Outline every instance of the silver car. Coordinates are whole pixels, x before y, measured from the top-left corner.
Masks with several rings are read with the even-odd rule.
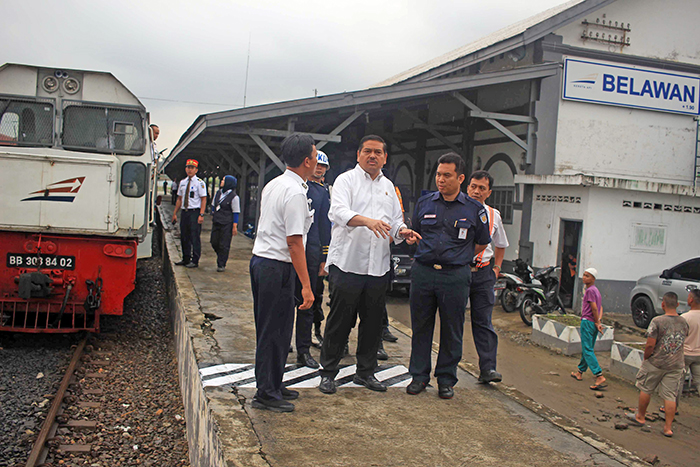
[[[631,293],[630,297],[632,316],[636,325],[642,328],[647,328],[651,320],[657,315],[663,314],[661,307],[661,301],[664,294],[668,292],[674,292],[678,295],[679,303],[678,312],[682,313],[688,310],[687,297],[689,291],[700,287],[700,258],[695,258],[686,261],[662,272],[646,276],[639,279]]]

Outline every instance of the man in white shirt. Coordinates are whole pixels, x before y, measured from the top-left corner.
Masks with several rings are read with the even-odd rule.
[[[509,244],[504,229],[500,213],[497,209],[488,206],[484,204],[492,193],[493,177],[486,171],[480,170],[471,174],[467,190],[468,196],[486,206],[489,223],[489,230],[492,240],[488,247],[474,258],[475,264],[472,268],[472,280],[469,297],[471,312],[471,323],[473,339],[479,358],[480,373],[478,381],[482,383],[500,382],[503,376],[496,371],[496,365],[498,337],[492,325],[492,313],[495,300],[494,287],[497,278],[500,273],[505,251]]]
[[[295,406],[288,401],[298,398],[299,393],[285,388],[282,384],[286,362],[294,325],[294,300],[295,280],[297,275],[302,287],[301,294],[303,301],[298,308],[302,310],[309,309],[314,301],[305,258],[305,239],[313,219],[313,213],[308,209],[306,180],[315,171],[317,154],[313,138],[303,134],[291,134],[282,143],[282,158],[287,166],[286,171],[267,184],[262,192],[260,217],[250,265],[250,270],[256,330],[255,374],[257,391],[252,404],[254,408],[270,410],[276,412],[292,412]]]
[[[333,224],[326,267],[329,272],[331,303],[326,325],[320,360],[322,366],[319,390],[324,393],[331,394],[336,392],[335,380],[348,336],[358,315],[360,319],[358,331],[357,370],[353,382],[375,391],[386,391],[386,386],[375,378],[374,373],[377,363],[377,351],[380,343],[383,313],[390,261],[390,242],[392,238],[398,243],[405,239],[413,244],[419,236],[404,225],[401,208],[392,183],[380,172],[387,159],[386,143],[379,136],[371,135],[362,138],[357,154],[358,166],[340,175],[335,181],[331,201],[329,217]]]
[[[175,206],[172,218],[173,225],[177,220],[177,214],[181,207],[182,211],[180,226],[182,254],[182,260],[174,264],[196,269],[201,253],[201,244],[200,237],[206,204],[207,192],[204,182],[196,176],[198,169],[198,160],[188,159],[185,166],[187,177],[180,181],[178,192],[178,199]]]

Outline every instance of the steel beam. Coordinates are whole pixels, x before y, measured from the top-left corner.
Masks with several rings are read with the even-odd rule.
[[[485,118],[485,120],[514,142],[516,144],[526,151],[528,151],[528,144],[517,136],[516,134],[509,130],[503,125],[493,118]],[[481,109],[470,101],[459,92],[453,92],[452,96],[472,111],[470,112],[470,116],[475,116],[472,112],[476,112],[483,113]]]
[[[460,148],[432,127],[413,115],[405,109],[400,109],[400,111],[414,121],[414,122],[425,126],[425,130],[427,131],[436,138],[441,141],[451,149],[458,154],[461,154],[462,152],[461,148]]]
[[[216,132],[220,134],[237,134],[253,136],[267,136],[284,138],[294,133],[287,130],[268,129],[262,128],[240,127],[232,127]],[[341,137],[333,135],[314,133],[309,133],[316,141],[341,142]]]
[[[249,164],[251,169],[255,171],[257,174],[257,165],[244,149],[239,145],[235,143],[231,142],[228,143],[240,154],[244,161],[245,161]]]
[[[365,112],[363,111],[356,111],[348,117],[339,125],[330,132],[329,136],[338,136],[346,128],[351,124],[359,117]],[[316,144],[317,150],[322,148],[330,141],[321,141],[317,146]]]
[[[259,135],[252,133],[248,134],[258,145],[263,151],[282,171],[286,170],[286,166],[276,155],[262,139]],[[264,166],[264,159],[262,156],[260,160],[263,162],[261,166],[261,170],[264,171],[265,167]]]

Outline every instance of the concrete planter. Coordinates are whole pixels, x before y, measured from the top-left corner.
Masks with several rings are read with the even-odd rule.
[[[543,315],[534,315],[531,334],[531,340],[540,345],[555,350],[559,350],[565,355],[570,355],[581,354],[582,350],[581,345],[580,330],[580,326],[568,326],[559,322],[549,319]],[[612,347],[614,336],[613,328],[603,325],[604,331],[602,336],[599,335],[594,348],[595,352],[609,351]]]
[[[609,371],[613,374],[630,381],[635,381],[637,373],[642,364],[644,351],[619,342],[614,342],[611,349],[611,363]]]

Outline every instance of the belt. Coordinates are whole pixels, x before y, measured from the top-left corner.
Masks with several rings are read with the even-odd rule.
[[[454,265],[433,263],[426,263],[418,262],[422,265],[426,267],[432,268],[436,270],[450,270],[464,267],[464,265]]]
[[[183,209],[183,211],[200,211],[200,209],[198,206],[197,208],[193,208]]]

